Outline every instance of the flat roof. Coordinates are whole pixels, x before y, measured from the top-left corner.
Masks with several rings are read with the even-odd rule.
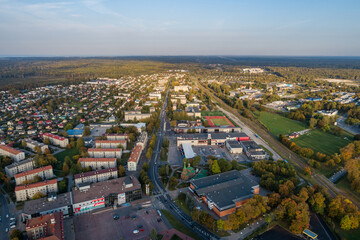
[[[194,158],[196,155],[192,148],[191,144],[187,143],[182,143],[182,147],[184,151],[184,154],[187,159]]]
[[[313,239],[315,239],[319,236],[318,235],[308,229],[305,229],[303,232],[303,233]]]
[[[237,138],[244,137],[248,137],[245,133],[241,132],[236,132],[238,133],[205,133],[187,134],[177,134],[177,138],[190,139],[209,139],[209,135],[210,137],[210,138],[215,140],[218,139]]]
[[[92,200],[95,199],[105,197],[113,193],[114,194],[125,193],[123,192],[131,191],[137,189],[141,189],[140,183],[134,175],[130,175],[132,176],[128,176],[120,178],[110,180],[91,184],[89,189],[83,190],[82,191],[77,188],[73,188],[72,192],[73,194],[73,202],[74,204]],[[133,185],[131,187],[125,188],[125,179],[128,178],[132,181]]]
[[[230,145],[231,148],[242,148],[242,144],[241,146],[240,142],[231,140],[226,142]]]
[[[217,208],[221,211],[236,206],[235,203],[252,197],[253,195],[253,188],[257,188],[259,187],[258,183],[236,170],[234,170],[227,172],[218,174],[190,181],[195,188],[194,190],[198,196],[204,195],[215,204]]]
[[[23,213],[28,214],[34,214],[54,209],[59,208],[64,206],[68,206],[72,204],[71,199],[71,195],[70,197],[71,192],[65,192],[67,193],[63,193],[56,196],[56,199],[49,201],[48,198],[42,198],[34,200],[26,201],[23,208]]]

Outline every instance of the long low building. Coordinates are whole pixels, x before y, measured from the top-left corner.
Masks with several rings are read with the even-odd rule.
[[[51,179],[53,180],[48,180],[41,182],[26,185],[22,186],[16,186],[15,189],[16,200],[19,202],[21,201],[25,201],[30,199],[36,194],[40,192],[41,193],[45,194],[52,193],[56,193],[58,190],[57,179]]]
[[[82,168],[90,167],[95,170],[97,170],[107,168],[113,168],[117,166],[116,162],[116,158],[81,158],[77,161],[81,164]]]
[[[238,133],[242,131],[243,130],[239,127],[232,127],[228,126],[224,127],[210,127],[198,126],[194,126],[192,127],[176,127],[175,126],[174,131],[180,134],[191,132],[192,133],[234,133]]]
[[[98,148],[119,148],[119,144],[120,145],[125,149],[127,148],[127,141],[125,140],[96,140],[95,143],[95,147]]]
[[[122,153],[122,149],[118,148],[89,148],[88,151],[90,157],[97,158],[121,158]]]
[[[46,166],[35,169],[30,170],[25,172],[19,173],[14,176],[15,178],[16,185],[22,185],[24,181],[33,181],[35,176],[39,176],[40,177],[44,180],[45,179],[50,179],[54,177],[53,171],[53,167],[51,165],[47,165],[49,166]]]
[[[239,141],[226,141],[226,147],[230,153],[235,154],[239,154],[243,152],[243,147],[240,143]]]
[[[141,145],[135,145],[127,162],[128,170],[129,171],[136,171],[140,156],[141,156],[142,150],[143,149]]]
[[[127,142],[129,138],[129,134],[124,133],[126,134],[124,134],[113,133],[109,134],[103,134],[103,136],[105,136],[107,140],[127,140]]]
[[[252,160],[258,160],[265,159],[267,155],[266,153],[256,142],[252,141],[243,141],[241,143],[243,147],[244,151],[248,158],[249,158]]]
[[[34,152],[37,152],[37,149],[38,147],[43,154],[47,148],[48,150],[48,145],[45,144],[31,139],[29,138],[30,139],[25,139],[24,141],[26,145],[26,147],[30,149]]]
[[[150,118],[152,114],[148,113],[141,113],[141,111],[124,111],[124,120],[127,121],[132,120],[130,121],[138,120],[136,121],[140,120]]]
[[[25,159],[25,153],[23,152],[8,146],[4,145],[0,145],[0,155],[7,156],[18,162],[24,159]]]
[[[26,171],[32,170],[34,167],[34,160],[31,158],[18,162],[15,162],[5,167],[5,174],[11,178],[15,176],[15,174]]]
[[[136,145],[141,145],[143,150],[146,146],[148,138],[148,135],[146,131],[143,131],[138,138],[137,143],[136,141]]]
[[[90,212],[94,210],[99,209],[117,204],[122,204],[130,202],[136,200],[141,199],[142,195],[141,185],[134,175],[129,176],[91,184],[87,183],[73,189],[73,211],[75,215],[78,215]]]
[[[118,178],[118,172],[116,167],[112,168],[102,169],[100,170],[82,173],[74,175],[75,183],[77,185],[81,184],[82,183],[93,183],[105,181],[110,179],[111,178]]]
[[[49,138],[47,139],[49,139],[51,144],[59,146],[64,148],[69,144],[69,140],[66,138],[56,135],[48,133],[44,133],[43,135],[43,139]]]
[[[190,181],[190,191],[194,193],[198,198],[206,203],[209,209],[213,211],[220,217],[222,217],[235,212],[237,207],[239,207],[256,194],[259,194],[260,187],[259,187],[258,183],[248,177],[237,170],[233,170],[228,172],[218,174]]]
[[[249,141],[250,138],[245,134],[245,133],[242,132],[238,133],[211,133],[189,134],[182,134],[177,137],[177,144],[178,148],[180,146],[184,143],[188,143],[193,146],[202,145],[224,145],[226,141]]]
[[[62,212],[64,216],[72,215],[72,197],[71,192],[68,192],[57,195],[56,194],[46,197],[48,198],[43,198],[27,201],[24,204],[23,210],[21,216],[23,221],[25,221],[32,218],[57,212]]]

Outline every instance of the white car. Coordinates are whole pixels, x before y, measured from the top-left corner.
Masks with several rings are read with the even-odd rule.
[[[6,218],[9,218],[9,214],[6,214]]]
[[[135,234],[139,233],[139,230],[137,229],[136,228],[133,232],[133,234]]]
[[[7,227],[5,230],[6,234],[9,230]]]

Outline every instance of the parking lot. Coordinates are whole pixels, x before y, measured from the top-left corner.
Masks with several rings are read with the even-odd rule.
[[[101,211],[74,217],[74,224],[75,236],[77,240],[108,239],[143,239],[149,236],[152,228],[155,228],[159,232],[167,230],[167,226],[162,220],[159,222],[157,221],[161,219],[156,211],[153,207],[149,207],[140,209],[136,206],[131,206],[127,207],[123,207],[115,210],[111,209],[104,209]],[[119,216],[119,220],[114,220],[114,214]],[[134,230],[138,230],[138,233],[133,233]]]

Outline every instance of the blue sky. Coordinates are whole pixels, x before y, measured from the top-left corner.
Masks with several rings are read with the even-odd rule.
[[[87,0],[79,1],[57,0],[0,0],[0,56],[112,56],[135,55],[295,55],[318,56],[360,56],[360,1],[351,0],[260,0],[238,1],[168,0],[164,1],[148,0]]]

